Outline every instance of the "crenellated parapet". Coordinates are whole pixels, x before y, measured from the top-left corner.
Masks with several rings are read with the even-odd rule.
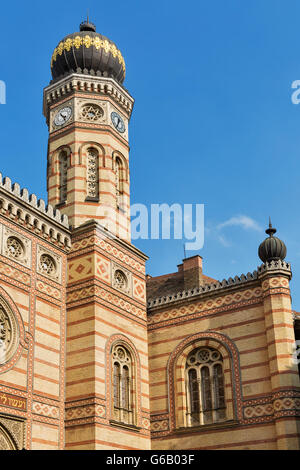
[[[221,281],[206,284],[202,286],[182,291],[169,295],[148,300],[148,308],[154,308],[159,306],[176,302],[201,295],[223,290],[227,290],[234,287],[239,287],[245,285],[250,282],[257,280],[266,273],[271,275],[284,274],[291,278],[292,276],[290,263],[280,260],[274,260],[269,262],[264,263],[251,273],[249,272],[245,275],[235,276],[234,278],[230,277]]]
[[[288,276],[290,280],[292,276],[291,267],[290,263],[287,262],[283,260],[278,259],[276,260],[268,261],[257,268],[258,276],[260,277],[266,274],[274,275],[275,274],[284,274]]]
[[[198,296],[204,294],[240,286],[254,281],[258,279],[258,272],[254,271],[253,273],[247,273],[247,275],[236,276],[233,278],[231,277],[226,280],[226,279],[212,283],[206,284],[202,286],[192,289],[182,291],[175,293],[172,295],[165,296],[148,300],[148,308],[153,308],[162,305],[171,303],[176,302]]]
[[[54,209],[52,205],[47,205],[43,199],[38,199],[35,194],[30,194],[26,188],[21,189],[18,183],[12,183],[10,178],[7,177],[3,178],[0,172],[0,214],[5,217],[26,228],[33,231],[37,234],[51,242],[69,251],[71,245],[71,241],[69,227],[68,218],[65,214],[61,214],[58,209]]]

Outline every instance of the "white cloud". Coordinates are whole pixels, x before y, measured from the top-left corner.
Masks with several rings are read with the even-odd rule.
[[[224,227],[235,226],[239,226],[246,230],[249,230],[262,231],[262,229],[258,223],[253,219],[250,217],[244,215],[240,215],[238,216],[232,217],[226,221],[218,225],[217,228],[219,230],[223,229]]]
[[[224,236],[220,234],[220,235],[217,236],[218,241],[225,247],[227,247],[231,246],[231,244]]]

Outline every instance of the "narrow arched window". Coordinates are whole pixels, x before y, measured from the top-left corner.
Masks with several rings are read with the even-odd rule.
[[[66,202],[67,198],[67,182],[68,160],[68,156],[66,151],[61,151],[59,155],[59,199],[60,203],[62,203]]]
[[[99,199],[99,178],[98,173],[99,175],[98,164],[98,153],[96,149],[90,148],[87,151],[87,198],[95,199]]]
[[[114,346],[112,353],[113,375],[113,417],[116,421],[129,424],[133,424],[134,419],[133,416],[133,384],[132,361],[131,355],[127,349],[122,345],[119,344]]]
[[[226,417],[225,391],[224,384],[223,361],[221,354],[217,350],[209,348],[203,347],[194,350],[188,355],[186,363],[187,399],[187,421],[189,426],[203,425],[223,421]]]
[[[115,183],[116,199],[117,207],[119,207],[121,202],[122,186],[121,175],[122,171],[122,164],[120,158],[117,157],[115,161]]]

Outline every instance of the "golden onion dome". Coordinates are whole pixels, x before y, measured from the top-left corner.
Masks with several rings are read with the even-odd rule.
[[[54,81],[64,77],[72,73],[80,73],[98,76],[111,77],[118,81],[119,83],[123,83],[125,76],[125,62],[120,51],[114,43],[104,36],[96,32],[96,26],[88,20],[80,24],[80,31],[66,36],[57,46],[54,50],[51,60],[51,67],[52,77]]]

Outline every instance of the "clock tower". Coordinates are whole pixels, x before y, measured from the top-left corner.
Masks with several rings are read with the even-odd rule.
[[[146,256],[130,243],[130,212],[128,127],[134,101],[122,84],[125,77],[125,63],[121,52],[113,42],[96,32],[95,25],[87,21],[80,25],[80,31],[66,36],[54,50],[51,61],[52,80],[44,92],[44,113],[49,129],[47,182],[49,204],[68,216],[72,243],[67,262],[67,296],[65,428],[66,449],[144,449],[150,447],[148,354],[145,271]]]
[[[80,25],[80,31],[67,36],[55,47],[51,61],[52,81],[44,91],[44,112],[49,130],[48,157],[48,189],[49,203],[68,215],[71,226],[75,228],[87,221],[93,219],[121,239],[130,240],[129,156],[128,127],[134,101],[122,84],[125,77],[125,63],[120,51],[114,43],[97,32],[95,26],[89,22],[85,22]]]

